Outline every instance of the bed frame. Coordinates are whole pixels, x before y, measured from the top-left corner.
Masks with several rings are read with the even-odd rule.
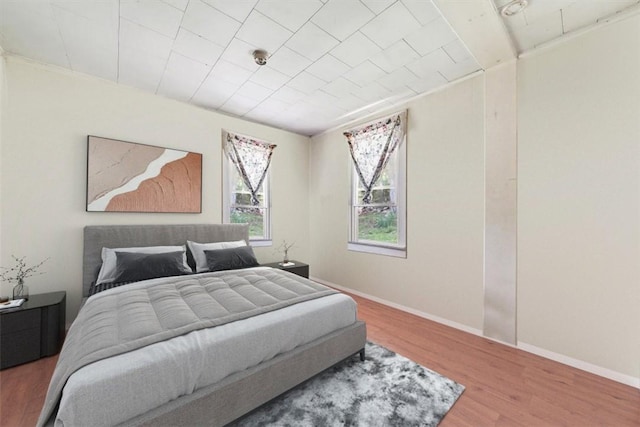
[[[366,339],[366,327],[363,321],[357,321],[353,325],[334,332],[246,370],[231,375],[219,382],[177,399],[125,422],[123,426],[153,425],[158,426],[193,425],[222,426],[242,416],[286,391],[345,359],[358,353],[363,358]],[[88,226],[84,229],[83,296],[88,297],[91,284],[95,279],[101,264],[101,247],[120,247],[170,245],[183,245],[188,240],[199,242],[231,241],[244,239],[248,241],[248,224],[194,224],[190,225],[126,225]]]

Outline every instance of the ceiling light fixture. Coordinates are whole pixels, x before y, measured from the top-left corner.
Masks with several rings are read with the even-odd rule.
[[[524,10],[528,5],[528,0],[514,0],[503,6],[501,10],[501,15],[504,17],[510,17]]]
[[[255,63],[259,65],[260,66],[266,65],[267,63],[268,55],[267,51],[259,49],[254,51],[253,52],[253,56]]]

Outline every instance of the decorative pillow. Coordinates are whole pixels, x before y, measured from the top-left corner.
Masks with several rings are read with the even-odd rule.
[[[205,250],[204,253],[206,257],[207,264],[209,271],[231,270],[258,266],[259,265],[251,247],[249,246],[244,246],[240,247],[214,250]]]
[[[197,273],[209,271],[205,254],[205,250],[217,250],[247,246],[247,243],[243,240],[226,242],[204,243],[199,243],[187,240],[187,244],[195,262],[196,270]]]
[[[124,252],[116,251],[116,269],[114,282],[132,282],[155,278],[183,275],[192,273],[191,269],[183,265],[183,251],[156,253]]]
[[[186,268],[189,268],[186,257],[186,250],[185,246],[151,246],[147,247],[114,248],[102,248],[102,265],[95,284],[97,284],[114,282],[116,266],[116,251],[124,252],[145,253],[165,253],[182,251],[183,255],[183,263]]]

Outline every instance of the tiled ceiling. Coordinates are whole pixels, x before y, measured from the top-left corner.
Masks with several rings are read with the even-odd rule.
[[[477,40],[465,44],[456,34],[464,34],[469,40],[469,32],[459,27],[454,31],[440,9],[457,13],[457,22],[473,21],[464,17],[471,3],[489,3],[495,22],[504,0],[442,0],[0,0],[0,45],[6,52],[103,78],[164,96],[306,135],[313,135],[435,89],[490,65],[474,56],[466,46],[477,46]],[[613,0],[531,0],[524,13],[504,20],[519,51],[526,50],[569,31],[635,5],[639,1]],[[267,65],[261,67],[254,63],[251,53],[257,49],[267,50],[270,56]],[[472,35],[482,39],[483,32]]]

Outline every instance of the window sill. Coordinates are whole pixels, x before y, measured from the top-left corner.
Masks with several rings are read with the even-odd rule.
[[[395,248],[372,245],[363,244],[357,243],[348,243],[348,250],[352,251],[368,253],[395,257],[402,258],[406,258],[406,248]]]
[[[249,244],[250,246],[255,247],[263,247],[272,246],[272,240],[251,240],[250,238]]]

